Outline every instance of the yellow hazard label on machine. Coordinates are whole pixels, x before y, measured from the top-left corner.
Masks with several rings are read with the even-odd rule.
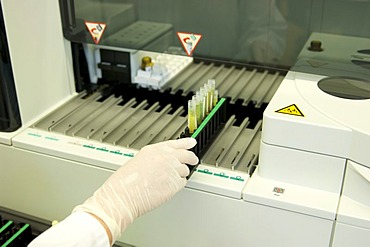
[[[275,111],[277,113],[279,113],[291,115],[304,117],[304,115],[301,111],[297,106],[298,105],[293,104],[291,105],[290,105]]]

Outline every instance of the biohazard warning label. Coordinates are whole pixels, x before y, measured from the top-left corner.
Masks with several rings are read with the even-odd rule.
[[[290,105],[281,109],[275,111],[275,112],[280,113],[291,115],[304,117],[304,115],[295,104],[291,104],[293,105]]]
[[[106,26],[106,24],[105,23],[89,22],[86,21],[85,24],[91,35],[95,44],[97,44],[99,43],[102,36],[105,30]]]
[[[198,34],[182,32],[177,32],[178,37],[180,40],[185,51],[188,56],[191,56],[193,53],[197,45],[201,39],[202,37],[202,35]]]

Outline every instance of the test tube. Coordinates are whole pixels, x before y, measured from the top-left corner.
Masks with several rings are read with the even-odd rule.
[[[197,91],[196,93],[197,94],[193,96],[194,101],[195,99],[196,105],[196,113],[197,125],[199,126],[203,119],[202,118],[202,114],[203,110],[202,107],[203,103],[200,95]]]
[[[190,134],[194,133],[195,129],[197,128],[196,111],[196,105],[194,101],[193,100],[189,100],[188,103],[188,126],[189,132]]]
[[[212,110],[214,106],[214,102],[215,94],[214,96],[215,86],[215,80],[213,79],[209,79],[208,82],[209,88],[210,86],[211,96],[210,100],[211,110]]]
[[[204,96],[200,90],[195,93],[198,95],[198,99],[200,103],[200,108],[201,112],[200,117],[201,121],[200,122],[204,120],[205,116],[205,100]]]
[[[206,115],[208,115],[210,111],[211,106],[210,105],[210,100],[211,94],[209,85],[207,84],[208,83],[204,84],[205,91],[206,103]]]
[[[213,107],[217,105],[216,104],[218,103],[218,91],[216,88],[214,91],[213,106]]]
[[[201,98],[202,96],[203,106],[203,114],[202,118],[204,119],[208,113],[207,111],[208,109],[208,105],[207,92],[205,88],[203,86],[200,90]]]

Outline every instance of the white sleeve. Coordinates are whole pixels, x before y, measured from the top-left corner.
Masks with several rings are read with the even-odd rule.
[[[89,214],[81,211],[73,213],[65,219],[56,225],[50,228],[46,231],[33,240],[28,246],[31,247],[51,247],[49,246],[58,247],[78,247],[82,246],[97,247],[109,247],[109,240],[106,232],[103,226],[99,222],[99,221]]]

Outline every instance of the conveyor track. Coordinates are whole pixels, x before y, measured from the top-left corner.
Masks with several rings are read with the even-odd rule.
[[[191,65],[167,84],[160,92],[147,89],[128,89],[128,86],[119,86],[108,96],[99,91],[88,95],[81,93],[71,100],[36,123],[33,127],[74,137],[93,140],[108,144],[139,149],[146,145],[179,137],[187,125],[186,103],[193,93],[201,87],[207,80],[212,78],[216,80],[216,87],[219,91],[219,96],[228,98],[228,120],[220,134],[209,147],[202,160],[202,164],[247,172],[257,163],[262,121],[262,111],[261,106],[266,106],[283,79],[283,75],[278,72],[262,71],[245,67],[226,66],[200,62]],[[259,119],[252,120],[257,114]],[[255,108],[259,113],[254,113]]]

